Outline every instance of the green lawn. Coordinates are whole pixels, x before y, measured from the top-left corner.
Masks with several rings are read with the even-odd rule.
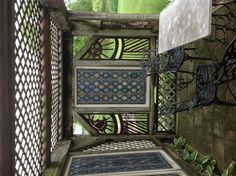
[[[155,14],[160,13],[161,10],[167,5],[168,1],[169,0],[118,0],[118,8],[117,12],[120,13],[141,14],[139,13],[148,14]]]

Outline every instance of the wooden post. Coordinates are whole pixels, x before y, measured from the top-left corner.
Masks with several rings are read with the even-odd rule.
[[[39,0],[42,6],[51,9],[51,15],[58,24],[60,29],[64,31],[70,31],[70,26],[67,17],[67,13],[66,15],[67,10],[65,5],[64,0]]]
[[[15,44],[14,29],[14,1],[9,1],[5,0],[0,2],[0,25],[1,23],[0,32],[0,176],[14,176],[15,170],[15,124],[14,126],[15,118],[15,70],[14,72],[15,64],[15,59],[14,48]]]
[[[64,73],[63,68],[63,46],[62,35],[62,31],[59,31],[60,35],[59,40],[60,38],[59,45],[59,72],[60,70],[59,75],[59,85],[60,89],[59,98],[60,103],[59,108],[59,140],[63,139],[63,96],[62,98],[63,94],[63,71]]]
[[[150,85],[151,83],[150,89],[151,87],[150,96],[151,96],[150,100],[151,102],[150,101],[150,106],[149,123],[149,134],[154,134],[155,116],[156,118],[155,114],[155,110],[156,112],[155,107],[154,98],[155,88],[155,84],[156,76],[154,75],[151,76],[151,80]],[[154,51],[150,53],[152,58],[156,56],[156,51],[155,53],[156,47],[156,38],[154,37],[152,37],[150,41],[150,47],[151,51]]]
[[[51,152],[51,106],[52,100],[51,73],[51,54],[50,33],[50,11],[44,8],[43,11],[42,27],[43,37],[43,46],[43,57],[42,64],[43,72],[42,70],[43,86],[43,90],[44,94],[42,98],[43,102],[43,126],[45,130],[43,132],[44,143],[43,146],[44,154],[43,158],[45,166],[45,167],[49,167],[51,160],[51,156],[50,158]]]
[[[73,131],[72,127],[73,123],[72,110],[72,67],[73,61],[72,63],[73,53],[73,38],[70,32],[67,32],[63,33],[63,111],[64,137],[68,139],[72,136]]]

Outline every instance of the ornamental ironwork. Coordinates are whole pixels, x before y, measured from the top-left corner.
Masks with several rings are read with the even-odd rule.
[[[118,114],[80,114],[80,115],[90,126],[96,130],[98,134],[148,134],[149,126],[149,115],[147,114],[128,114],[120,113]]]
[[[206,40],[210,42],[218,42],[227,47],[231,39],[231,38],[228,37],[228,34],[236,32],[236,29],[235,25],[236,19],[235,6],[236,2],[235,1],[229,2],[231,1],[227,2],[213,4],[216,8],[220,6],[224,6],[212,14],[212,24],[215,28],[215,32],[212,33]]]
[[[192,100],[184,102],[178,103],[177,106],[176,112],[180,112],[182,111],[191,109],[200,106],[210,105],[212,104],[229,105],[236,106],[236,93],[230,83],[236,79],[236,36],[227,47],[222,61],[218,63],[208,64],[202,64],[198,65],[196,72],[195,81],[195,95]],[[222,84],[226,85],[226,90],[225,90],[230,98],[230,101],[226,100],[223,100],[218,97],[217,91],[218,86],[222,85]]]
[[[143,54],[143,50],[149,49],[150,47],[150,38],[118,38],[104,37],[100,37],[95,40],[95,41],[81,58],[87,60],[87,59],[98,60],[104,59],[104,60],[108,59],[115,60],[139,60],[141,59]]]

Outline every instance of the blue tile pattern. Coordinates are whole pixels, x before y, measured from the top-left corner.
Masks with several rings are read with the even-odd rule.
[[[72,159],[72,163],[70,169],[69,175],[72,176],[91,174],[99,174],[114,173],[119,172],[140,171],[150,170],[163,169],[167,169],[172,168],[159,152],[151,152],[149,153],[135,153],[116,155],[111,155],[103,156],[105,155],[96,156],[80,157],[76,157]]]
[[[135,70],[131,69],[127,70],[119,69],[91,69],[77,68],[77,104],[145,104],[146,96],[146,79],[142,70]]]

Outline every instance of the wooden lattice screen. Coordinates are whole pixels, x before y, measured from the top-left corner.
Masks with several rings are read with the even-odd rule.
[[[62,47],[62,35],[56,23],[52,18],[50,23],[51,53],[51,73],[52,79],[51,77],[52,92],[52,96],[51,125],[51,150],[54,148],[58,140],[62,138],[62,57],[61,53]]]
[[[15,30],[14,34],[15,40],[15,71],[15,128],[14,143],[15,151],[14,155],[15,159],[15,175],[41,175],[43,170],[49,162],[50,158],[50,149],[53,150],[58,142],[62,137],[62,40],[62,34],[56,23],[52,18],[50,21],[50,14],[48,10],[42,8],[38,0],[16,0],[14,4],[15,16]]]
[[[155,130],[157,133],[160,132],[175,132],[175,115],[172,113],[168,114],[168,112],[172,112],[175,108],[176,100],[176,75],[170,72],[166,72],[159,75],[158,80],[156,95],[157,107],[157,116],[155,125]]]
[[[43,149],[44,145],[43,128],[44,128],[43,123],[44,118],[43,113],[43,103],[42,98],[44,94],[42,86],[43,82],[42,73],[42,46],[41,9],[38,0],[26,0],[18,1],[15,2],[15,10],[16,14],[15,19],[15,28],[16,45],[15,52],[16,58],[15,62],[16,82],[15,88],[16,92],[16,99],[15,106],[16,110],[15,117],[16,115],[15,124],[15,163],[16,175],[22,176],[23,175],[38,175],[41,173],[43,166]]]

